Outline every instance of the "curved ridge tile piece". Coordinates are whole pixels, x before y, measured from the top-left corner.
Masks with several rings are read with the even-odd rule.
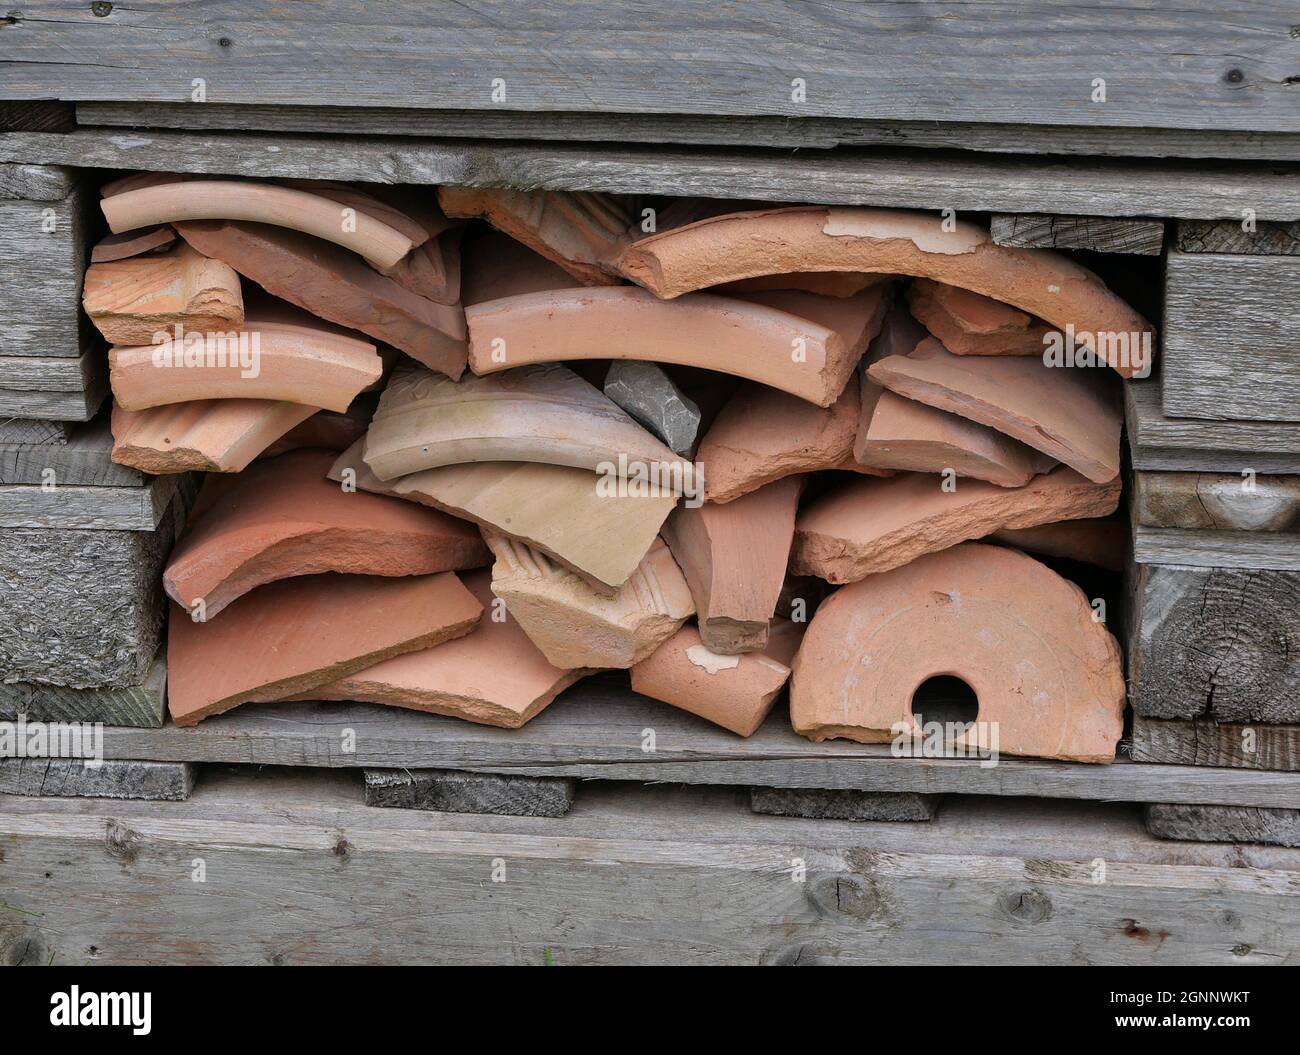
[[[1055,460],[997,431],[963,417],[900,396],[872,385],[875,392],[874,403],[864,403],[852,454],[857,462],[886,469],[936,473],[952,470],[958,476],[984,480],[1006,487],[1018,487],[1055,466]]]
[[[327,320],[363,332],[406,353],[431,368],[458,379],[466,366],[466,331],[463,311],[457,306],[440,305],[415,294],[337,246],[288,229],[226,221],[195,221],[176,225],[181,236],[203,254],[220,259],[270,293]]]
[[[167,594],[189,611],[202,598],[206,619],[213,619],[238,597],[270,581],[325,572],[388,576],[413,576],[482,566],[492,559],[477,529],[469,523],[425,507],[366,492],[348,492],[326,477],[337,455],[329,451],[302,449],[261,461],[233,477],[212,477],[206,482],[184,533],[174,548],[162,579]]]
[[[806,625],[774,618],[766,651],[727,656],[709,651],[695,626],[684,626],[649,657],[631,668],[632,690],[694,714],[746,738],[760,727],[790,677],[790,665]]]
[[[552,665],[530,640],[514,617],[497,620],[486,614],[472,632],[430,648],[397,656],[304,693],[300,698],[314,700],[351,700],[402,707],[503,728],[520,728],[549,705],[560,692],[591,672],[583,669],[565,669]],[[494,600],[486,570],[464,575],[464,585],[484,608],[491,610]]]
[[[264,183],[217,180],[186,180],[125,191],[101,199],[101,208],[112,232],[119,233],[158,223],[200,220],[236,220],[290,228],[352,250],[380,269],[395,265],[413,248],[410,238],[364,211],[306,191]]]
[[[826,409],[767,386],[745,382],[722,409],[699,445],[696,458],[703,467],[706,502],[728,503],[786,476],[842,467],[852,456],[859,415],[859,382],[851,377],[836,402]],[[852,470],[871,475],[889,476],[892,470],[855,465]]]
[[[507,610],[550,663],[562,669],[625,669],[646,658],[696,611],[690,590],[668,547],[657,538],[630,578],[611,596],[594,589],[581,577],[551,562],[546,555],[524,543],[487,530],[484,537],[496,558],[492,572],[492,594],[504,601]]]
[[[110,423],[114,439],[111,460],[156,475],[195,471],[238,473],[278,440],[318,412],[314,407],[281,401],[246,399],[193,401],[131,412],[114,403]]]
[[[963,357],[951,355],[936,339],[925,340],[908,356],[887,357],[869,366],[869,378],[900,395],[988,426],[1064,463],[1095,482],[1109,481],[1119,474],[1122,412],[1113,379],[1100,371],[1084,367],[1048,367],[1041,359],[1016,357]]]
[[[969,751],[994,744],[1001,753],[1101,763],[1112,762],[1122,733],[1125,687],[1118,647],[1080,589],[1031,558],[1010,550],[970,542],[840,589],[818,608],[794,661],[789,710],[795,731],[815,741],[841,737],[870,744],[920,732],[910,709],[914,690],[934,675],[956,676],[967,683],[979,700],[977,724],[955,739],[955,747]]]
[[[677,502],[676,496],[644,492],[629,486],[624,493],[609,493],[596,474],[574,468],[536,463],[489,462],[439,467],[383,483],[364,463],[360,441],[337,459],[329,477],[340,481],[349,470],[358,489],[393,495],[431,506],[524,541],[586,578],[597,588],[609,592],[626,582],[650,549],[664,521]]]
[[[1028,314],[1001,302],[960,287],[918,278],[911,285],[908,292],[908,305],[912,314],[950,351],[958,355],[987,356],[991,355],[1042,356],[1046,346],[1044,338],[1051,332],[1049,328],[1034,321]]]
[[[1005,528],[1023,528],[1051,522],[1109,515],[1118,507],[1121,485],[1119,478],[1103,484],[1091,482],[1063,466],[1018,488],[1006,488],[980,480],[960,480],[953,491],[943,490],[943,477],[926,474],[907,474],[884,480],[864,479],[854,481],[817,499],[799,514],[789,570],[796,575],[815,575],[832,583],[848,583],[901,566],[921,556]]]
[[[1018,529],[1002,529],[992,533],[988,539],[1032,553],[1083,562],[1118,571],[1124,570],[1131,531],[1126,517],[1113,516],[1059,522]]]
[[[531,363],[594,359],[634,359],[701,367],[754,380],[826,407],[839,396],[863,349],[847,342],[845,336],[815,321],[751,301],[700,294],[667,302],[635,287],[562,290],[521,295],[475,305],[465,311],[470,334],[470,361],[473,372],[483,375]]]
[[[101,263],[92,263],[85,274],[82,305],[96,327],[110,343],[134,345],[153,342],[158,333],[173,332],[176,325],[195,332],[238,330],[244,323],[245,311],[239,276],[228,264],[206,257],[184,243],[167,252]]]
[[[382,481],[445,465],[489,461],[535,462],[620,473],[620,467],[640,465],[689,487],[694,475],[693,463],[675,454],[596,388],[560,364],[537,364],[486,377],[469,376],[457,383],[416,365],[395,372],[382,396],[365,441],[364,455],[368,465]]]
[[[402,210],[362,189],[337,181],[317,180],[280,179],[275,182],[281,186],[325,198],[341,206],[354,209],[395,230],[409,241],[413,250],[426,242],[437,232]]]
[[[743,295],[749,293],[771,291],[801,291],[831,297],[851,297],[872,286],[891,280],[894,276],[888,274],[859,272],[799,272],[762,275],[708,288],[710,292],[726,295]]]
[[[837,207],[794,207],[719,216],[637,241],[620,258],[623,273],[662,298],[674,298],[705,287],[763,275],[795,271],[866,271],[913,275],[965,288],[1014,306],[1063,330],[1068,324],[1078,332],[1128,334],[1152,332],[1151,325],[1090,272],[1054,251],[997,246],[983,228],[960,221],[953,232],[943,232],[936,215],[884,209]],[[1107,360],[1124,377],[1149,371],[1150,362],[1125,361],[1113,351]]]
[[[385,271],[386,275],[399,285],[417,295],[440,305],[460,305],[462,272],[460,247],[464,228],[456,227],[415,247],[402,261]]]
[[[114,397],[127,410],[140,410],[168,404],[220,398],[278,400],[344,412],[359,393],[382,377],[383,362],[374,345],[324,328],[248,318],[239,333],[200,335],[188,332],[184,340],[139,347],[114,347],[109,351],[110,379]]]
[[[495,227],[561,267],[585,285],[617,285],[623,281],[617,267],[617,258],[628,242],[633,219],[630,209],[618,199],[597,192],[521,191],[498,188],[474,188],[443,186],[438,189],[438,201],[447,216],[462,218],[482,217]]]
[[[91,249],[91,264],[111,262],[172,247],[177,239],[176,231],[168,225],[160,225],[155,227],[105,236]]]
[[[698,614],[699,631],[705,645],[715,653],[727,655],[759,651],[766,647],[769,628],[785,579],[794,532],[796,509],[805,480],[800,477],[786,477],[725,505],[706,503],[700,507],[679,506],[664,524],[663,535],[690,588]]]
[[[478,622],[483,608],[452,572],[390,579],[376,576],[327,574],[299,577],[271,583],[238,599],[216,620],[195,622],[180,605],[171,605],[167,647],[169,712],[177,726],[188,726],[246,702],[267,702],[290,698],[403,653],[425,649],[470,632]]]

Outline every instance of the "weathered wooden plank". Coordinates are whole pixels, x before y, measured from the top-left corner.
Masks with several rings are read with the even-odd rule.
[[[1167,255],[1161,359],[1163,411],[1169,416],[1217,419],[1300,421],[1300,402],[1295,395],[1300,383],[1300,313],[1294,308],[1300,300],[1300,257],[1174,253]]]
[[[440,717],[363,704],[283,703],[245,706],[183,730],[169,725],[158,731],[105,729],[105,757],[330,767],[429,768],[539,776],[807,788],[1146,801],[1178,801],[1279,806],[1300,805],[1300,790],[1292,778],[1274,773],[1223,772],[1204,768],[1143,765],[1121,760],[1109,766],[1003,758],[994,766],[981,766],[978,760],[892,757],[889,745],[863,745],[842,741],[814,743],[795,735],[781,706],[754,735],[744,740],[690,715],[635,695],[615,679],[590,679],[575,686],[521,730],[503,730]]]
[[[990,220],[991,237],[996,244],[1014,247],[1091,250],[1101,252],[1159,256],[1162,250],[1165,224],[1161,220],[1102,219],[1095,217],[1062,216],[1038,214],[1026,215],[994,214]]]
[[[1193,806],[1178,804],[1151,804],[1144,808],[1147,831],[1159,838],[1193,841],[1251,843],[1300,848],[1300,810],[1262,809],[1245,807]]]
[[[17,164],[0,164],[0,199],[12,200],[57,201],[66,198],[73,190],[76,177],[70,169],[63,167]]]
[[[195,782],[195,767],[191,763],[107,761],[94,765],[75,759],[42,759],[8,758],[0,760],[0,793],[7,795],[52,797],[79,797],[160,801],[183,801],[189,797]]]
[[[1281,724],[1300,722],[1300,573],[1290,571],[1250,570],[1136,564],[1130,571],[1131,627],[1128,651],[1130,698],[1136,713],[1154,718],[1195,718],[1204,714],[1216,720]],[[1150,800],[1168,801],[1154,792]]]
[[[87,258],[87,213],[91,198],[83,184],[78,184],[69,195],[58,201],[0,200],[0,277],[7,291],[22,290],[23,296],[9,295],[0,300],[0,356],[79,357],[87,345],[88,325],[81,312],[81,286]],[[44,413],[26,413],[1,392],[0,413],[23,417],[63,417],[73,420],[87,420],[75,413],[56,414],[48,407]],[[61,137],[54,133],[10,133],[17,136],[31,135]],[[0,145],[10,137],[0,136]]]
[[[265,131],[345,135],[604,142],[809,149],[845,147],[903,147],[1004,153],[1136,157],[1185,157],[1237,160],[1300,161],[1300,133],[1243,132],[1220,129],[1094,128],[1078,125],[1042,125],[764,116],[713,117],[701,114],[535,113],[505,109],[448,110],[389,107],[312,106],[167,103],[89,102],[76,104],[78,125],[159,129]]]
[[[1201,253],[1275,255],[1300,255],[1300,222],[1282,223],[1265,221],[1254,224],[1252,228],[1240,221],[1181,220],[1176,225],[1175,249],[1182,252]]]
[[[1154,472],[1139,471],[1133,474],[1133,518],[1136,523],[1153,527],[1280,532],[1300,532],[1300,480],[1295,477],[1245,474]]]
[[[106,487],[59,484],[48,488],[41,485],[0,485],[0,528],[21,528],[132,531],[153,531],[159,524],[177,492],[178,483],[175,476],[150,477],[144,486],[112,486]]]
[[[1293,772],[1300,771],[1300,725],[1280,725],[1221,723],[1203,719],[1190,720],[1154,719],[1138,714],[1133,716],[1130,756],[1137,761],[1253,769],[1267,769]]]
[[[1300,571],[1300,534],[1248,531],[1225,531],[1201,529],[1161,528],[1137,525],[1133,532],[1133,558],[1138,564],[1179,565],[1212,569],[1265,569],[1279,571]]]
[[[1243,473],[1246,469],[1261,473],[1300,473],[1300,423],[1246,420],[1228,422],[1169,417],[1162,408],[1161,383],[1156,380],[1128,382],[1124,385],[1126,426],[1134,469]]]
[[[17,417],[80,422],[94,418],[107,397],[109,388],[106,373],[100,378],[93,376],[91,387],[83,391],[69,392],[19,390],[0,388],[0,415],[10,415]]]
[[[108,414],[102,414],[93,421],[79,426],[65,443],[0,443],[0,484],[17,485],[37,485],[51,479],[57,485],[84,485],[100,487],[144,487],[146,476],[136,469],[114,463],[111,459],[113,441]]]
[[[571,778],[558,778],[468,773],[451,770],[397,770],[365,769],[364,774],[366,806],[416,809],[461,813],[546,817],[561,817],[568,813],[574,800],[576,782]]]
[[[861,824],[755,816],[731,789],[591,787],[568,817],[555,819],[367,809],[354,782],[329,774],[206,774],[187,803],[5,798],[0,803],[7,912],[0,923],[0,961],[81,964],[92,946],[98,963],[310,963],[369,962],[572,964],[950,963],[1279,964],[1295,962],[1300,915],[1300,854],[1288,848],[1162,842],[1147,835],[1131,806],[1020,802],[953,804],[926,825]],[[106,899],[102,891],[120,888],[125,870],[134,896]],[[50,904],[77,905],[77,912],[49,912]]]
[[[750,789],[750,805],[754,813],[778,816],[853,821],[916,822],[933,820],[940,797],[907,792],[899,793],[885,793],[843,789],[800,789],[755,787]]]
[[[21,130],[57,132],[70,130],[76,126],[75,106],[71,103],[48,100],[0,101],[0,131],[12,131]]]
[[[66,443],[72,431],[73,423],[38,419],[0,418],[0,444],[10,445],[61,444]]]
[[[269,0],[211,0],[193,9],[118,5],[104,15],[57,0],[25,3],[6,51],[5,95],[15,98],[190,102],[197,77],[211,102],[306,105],[355,105],[534,111],[806,116],[1142,127],[1300,131],[1287,80],[1295,71],[1290,18],[1273,4],[1255,0],[1235,4],[1231,15],[1196,5],[1172,20],[1161,10],[1128,3],[1080,10],[1061,0],[974,10],[952,0],[939,0],[919,20],[911,6],[838,0],[813,6],[754,0],[720,18],[708,0],[683,0],[661,7],[605,5],[593,0],[538,0],[523,9],[508,0],[491,0],[469,7],[402,0],[370,0],[363,11],[344,0],[320,0],[307,10]]]
[[[106,355],[101,347],[85,349],[79,357],[0,356],[0,390],[33,391],[48,393],[83,393],[105,387],[107,371]]]
[[[913,208],[1088,215],[1223,218],[1253,207],[1260,219],[1300,219],[1293,172],[1222,163],[1191,168],[1151,162],[1064,163],[1017,157],[934,157],[872,151],[827,154],[550,143],[534,144],[442,140],[353,138],[342,151],[336,139],[265,134],[116,131],[86,128],[69,134],[13,133],[0,138],[0,161],[78,166],[418,184],[440,184],[697,196]]]
[[[0,683],[0,718],[13,719],[24,716],[33,721],[98,722],[108,725],[158,729],[162,724],[165,712],[166,666],[165,652],[160,650],[140,684],[83,689],[21,681]]]

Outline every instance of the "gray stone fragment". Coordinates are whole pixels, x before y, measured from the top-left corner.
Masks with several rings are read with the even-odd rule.
[[[80,759],[58,758],[52,759],[8,758],[0,760],[0,793],[27,796],[60,797],[89,797],[162,801],[182,801],[188,799],[196,780],[194,763],[121,760],[104,760],[97,766],[89,766]]]
[[[816,789],[751,787],[751,808],[754,813],[815,819],[867,821],[930,821],[934,817],[939,796],[908,792],[875,792],[850,789]]]
[[[687,397],[658,365],[643,361],[619,360],[611,364],[604,383],[604,394],[656,435],[677,454],[689,454],[694,445],[700,422],[700,408]]]
[[[1300,847],[1300,809],[1186,804],[1148,804],[1145,808],[1145,823],[1150,834],[1159,838],[1189,841],[1255,843],[1288,847]]]
[[[574,778],[562,778],[484,774],[435,769],[412,770],[365,769],[365,801],[367,805],[448,812],[550,817],[564,816],[574,801],[575,783]]]

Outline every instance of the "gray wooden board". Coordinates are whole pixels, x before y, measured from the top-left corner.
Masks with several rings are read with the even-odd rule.
[[[32,100],[23,102],[0,101],[0,131],[19,130],[67,131],[76,126],[75,104],[50,100]]]
[[[1127,653],[1131,702],[1136,713],[1155,718],[1195,718],[1203,715],[1223,721],[1283,724],[1300,722],[1300,572],[1135,564],[1129,567],[1130,632]],[[1153,794],[1153,801],[1169,801]]]
[[[1179,157],[1300,161],[1300,133],[1240,132],[1218,129],[1094,128],[1078,125],[1044,125],[760,116],[713,117],[695,114],[533,113],[504,109],[447,110],[388,107],[309,106],[169,103],[90,102],[76,104],[78,125],[160,129],[262,131],[345,135],[643,143],[807,149],[846,147],[901,147],[1005,153],[1137,157]]]
[[[1246,226],[1244,220],[1225,221],[1183,220],[1176,224],[1175,248],[1182,252],[1275,255],[1300,255],[1300,222],[1280,223],[1265,221]]]
[[[1300,533],[1300,478],[1282,475],[1157,472],[1140,471],[1133,474],[1132,511],[1134,523],[1152,527]]]
[[[0,388],[0,415],[17,417],[79,422],[91,420],[99,411],[108,395],[109,388],[106,376],[94,381],[88,389],[78,392],[59,392],[20,390]]]
[[[1223,723],[1206,720],[1156,719],[1134,714],[1129,752],[1134,761],[1300,772],[1300,724],[1282,725]]]
[[[1300,847],[1300,810],[1170,804],[1152,804],[1145,807],[1146,827],[1151,834],[1160,838],[1204,842],[1256,843],[1286,847]]]
[[[750,807],[756,813],[778,816],[868,822],[923,822],[933,820],[940,797],[907,792],[874,792],[849,789],[805,789],[754,787],[750,789]]]
[[[1253,207],[1260,219],[1300,219],[1300,195],[1295,194],[1296,174],[1290,167],[1255,168],[1224,163],[1193,166],[1102,159],[1085,163],[1017,157],[923,155],[877,151],[803,152],[552,143],[505,143],[488,141],[352,137],[341,150],[338,138],[266,134],[86,129],[64,134],[16,133],[0,136],[0,160],[77,166],[417,184],[444,184],[676,195],[968,211],[1045,212],[1079,215],[1223,218]]]
[[[835,117],[1300,132],[1290,78],[1296,73],[1292,13],[1266,0],[1241,0],[1227,13],[1215,5],[1190,5],[1171,18],[1166,10],[1129,3],[1094,7],[1083,13],[1065,0],[980,7],[944,0],[927,5],[923,18],[909,5],[841,0],[794,6],[775,0],[754,0],[720,14],[710,0],[680,0],[668,5],[611,5],[594,0],[486,0],[469,7],[416,0],[321,0],[306,7],[270,0],[208,0],[196,6],[118,4],[100,18],[86,5],[34,0],[22,5],[0,66],[0,93],[8,98],[188,102],[200,77],[207,101],[227,103],[425,107],[538,111]],[[1093,99],[1097,77],[1105,79],[1105,101]]]
[[[447,718],[367,704],[291,702],[244,706],[186,729],[168,725],[159,730],[105,729],[106,758],[248,763],[271,765],[404,769],[436,768],[523,775],[806,788],[846,788],[876,791],[1202,802],[1279,806],[1300,805],[1300,785],[1287,775],[1138,764],[1120,759],[1110,766],[1002,757],[995,766],[982,767],[977,760],[892,757],[888,745],[864,745],[843,741],[811,742],[793,733],[783,706],[751,737],[743,739],[681,711],[634,694],[613,679],[591,679],[572,688],[521,730],[503,730]],[[642,751],[645,730],[654,730],[655,752]]]
[[[447,812],[547,817],[561,817],[571,809],[575,795],[575,781],[571,778],[561,778],[469,773],[453,770],[400,770],[366,769],[364,773],[365,801],[368,806],[431,810]]]
[[[195,782],[195,766],[190,763],[107,761],[94,765],[75,759],[0,758],[0,793],[8,795],[55,797],[83,797],[161,801],[181,801],[189,797]]]
[[[950,799],[932,824],[865,824],[754,815],[737,789],[592,786],[562,819],[367,809],[356,777],[332,773],[227,772],[206,770],[188,802],[0,798],[1,867],[8,910],[0,918],[0,963],[224,963],[801,964],[1300,964],[1300,851],[1280,847],[1163,842],[1145,833],[1138,810],[1123,804]],[[204,882],[192,881],[198,857]]]
[[[149,477],[145,486],[90,486],[59,484],[49,488],[39,485],[0,485],[0,528],[29,528],[152,531],[157,527],[177,490],[176,476]]]
[[[1300,572],[1300,534],[1247,531],[1231,531],[1150,527],[1139,525],[1133,529],[1133,559],[1140,564],[1177,565],[1207,568],[1265,569]]]
[[[0,484],[15,485],[37,485],[48,479],[47,470],[53,470],[55,483],[104,487],[144,487],[147,479],[152,486],[152,480],[136,469],[111,461],[113,441],[108,413],[103,413],[93,421],[78,426],[65,443],[30,443],[18,444],[0,443]]]
[[[1300,310],[1300,257],[1172,252],[1167,255],[1161,355],[1163,411],[1173,417],[1300,422]]]
[[[0,302],[0,356],[79,357],[88,345],[89,325],[81,311],[82,280],[88,256],[87,213],[92,201],[84,185],[79,183],[67,197],[58,201],[0,199],[0,279],[7,294]],[[5,393],[0,393],[0,415],[48,417],[48,413],[26,413]],[[60,136],[56,133],[12,133],[0,136],[0,144],[6,143],[11,135]],[[62,416],[72,420],[86,420],[73,413]]]
[[[102,390],[107,372],[107,358],[103,349],[98,347],[85,349],[79,357],[0,356],[0,390],[82,393],[98,389]]]
[[[63,167],[22,164],[0,164],[0,199],[22,199],[46,202],[62,200],[72,192],[76,177],[71,170]]]
[[[0,445],[60,445],[66,443],[74,427],[74,423],[36,419],[28,419],[0,416]]]
[[[1014,247],[1059,249],[1081,249],[1101,252],[1146,255],[1160,255],[1164,238],[1164,221],[1062,216],[1037,214],[1025,215],[994,214],[990,221],[991,238],[996,244]]]
[[[166,669],[165,649],[161,648],[141,683],[99,688],[77,688],[23,681],[0,682],[0,718],[11,720],[23,716],[33,721],[96,722],[108,725],[158,729],[162,725],[165,713]]]

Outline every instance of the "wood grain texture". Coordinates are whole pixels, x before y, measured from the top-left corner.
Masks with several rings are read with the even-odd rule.
[[[195,782],[195,766],[189,763],[105,761],[96,766],[74,759],[40,759],[0,758],[0,794],[65,798],[72,797],[161,801],[182,801],[188,798]]]
[[[1166,566],[1140,563],[1130,570],[1131,622],[1128,653],[1130,697],[1135,713],[1154,718],[1195,718],[1204,714],[1219,721],[1300,722],[1300,572]]]
[[[0,416],[0,445],[61,445],[66,443],[74,428],[74,423],[39,419],[29,419]]]
[[[816,789],[792,789],[755,787],[750,789],[750,806],[754,813],[778,816],[867,822],[872,821],[916,822],[933,821],[940,797],[907,792],[899,793],[884,793],[845,789],[830,790]]]
[[[619,679],[597,678],[578,683],[522,729],[506,730],[374,705],[327,703],[251,704],[184,729],[169,725],[159,730],[105,729],[105,758],[217,762],[340,768],[438,769],[540,776],[805,788],[1138,801],[1176,801],[1298,807],[1300,794],[1295,781],[1285,775],[1131,763],[1122,759],[1109,766],[1005,758],[987,769],[976,760],[893,758],[888,745],[865,745],[842,741],[812,742],[794,734],[782,704],[750,738],[740,738],[691,715],[631,693]],[[655,751],[642,750],[646,729],[655,733]],[[345,751],[345,728],[355,732],[355,751]]]
[[[152,477],[145,486],[88,486],[57,483],[49,489],[40,485],[0,485],[0,528],[83,529],[127,531],[154,531],[177,492],[177,476]]]
[[[136,469],[111,461],[113,442],[107,414],[102,414],[93,421],[77,427],[64,443],[0,443],[0,485],[38,485],[50,478],[47,471],[52,470],[55,484],[101,487],[144,487],[146,476]]]
[[[1173,251],[1167,255],[1161,361],[1163,411],[1173,417],[1285,421],[1300,421],[1300,402],[1295,395],[1300,382],[1300,311],[1300,257],[1233,254],[1190,254]]]
[[[1243,229],[1243,221],[1182,220],[1176,225],[1175,248],[1180,252],[1202,253],[1277,255],[1300,255],[1300,222],[1281,223],[1265,221],[1256,224],[1253,231]]]
[[[1134,714],[1129,752],[1134,761],[1295,772],[1300,771],[1300,724],[1284,725],[1223,723],[1203,719],[1186,720],[1149,718]]]
[[[212,102],[309,105],[369,105],[536,111],[806,116],[1133,127],[1208,128],[1297,132],[1300,124],[1286,79],[1296,73],[1288,13],[1262,0],[1242,0],[1230,15],[1197,5],[1171,20],[1162,11],[1134,4],[1077,8],[1061,0],[973,9],[952,1],[933,4],[921,19],[910,5],[837,1],[793,8],[776,0],[755,0],[720,11],[706,0],[681,0],[669,6],[634,3],[611,6],[594,0],[539,0],[523,9],[507,0],[488,0],[470,7],[403,0],[370,0],[363,11],[344,0],[321,0],[307,9],[273,0],[213,0],[185,8],[157,2],[115,7],[106,17],[62,0],[25,3],[6,53],[6,95],[12,98],[186,102],[195,76],[203,78]],[[1107,79],[1106,103],[1089,101],[1095,76]],[[796,77],[807,86],[802,96],[791,89]]]
[[[1146,527],[1138,525],[1133,532],[1133,559],[1140,564],[1179,565],[1204,568],[1263,569],[1282,571],[1300,571],[1300,535],[1249,531],[1225,531]]]
[[[0,391],[85,394],[102,388],[107,374],[106,356],[101,347],[85,349],[79,357],[0,356]]]
[[[155,729],[162,725],[165,705],[166,667],[165,652],[160,650],[140,683],[108,687],[81,689],[22,681],[0,683],[0,718],[11,719],[24,715],[31,721],[100,722],[108,725]]]
[[[1231,131],[1226,129],[1092,128],[1080,125],[1035,125],[1011,123],[967,123],[761,116],[712,117],[700,114],[536,113],[507,109],[456,110],[394,107],[257,105],[253,104],[127,103],[90,101],[76,104],[78,125],[162,129],[260,131],[362,135],[734,146],[800,149],[887,147],[967,150],[993,153],[1300,161],[1300,133]]]
[[[1135,810],[1121,805],[976,801],[947,805],[930,825],[890,825],[756,816],[733,789],[589,787],[565,819],[367,809],[356,781],[339,774],[206,773],[187,803],[4,798],[0,804],[7,912],[0,924],[0,961],[81,964],[93,945],[98,963],[382,963],[651,964],[934,963],[1288,964],[1300,959],[1294,936],[1300,928],[1300,854],[1290,848],[1162,842],[1147,835]],[[206,883],[188,882],[195,856],[206,863]],[[77,912],[48,912],[50,904],[78,905]],[[133,897],[104,897],[127,883]]]
[[[996,244],[1015,247],[1061,249],[1082,249],[1100,252],[1145,255],[1160,255],[1164,238],[1164,222],[1157,220],[1122,220],[1036,214],[1026,215],[994,214],[990,219],[991,238]]]
[[[574,800],[576,782],[571,778],[558,778],[466,773],[452,770],[392,770],[366,769],[364,773],[366,806],[430,810],[443,812],[542,817],[560,817],[568,813]]]
[[[1300,532],[1300,479],[1290,476],[1257,476],[1208,473],[1148,472],[1140,471],[1133,474],[1132,507],[1134,522],[1154,527],[1272,532]]]
[[[1204,842],[1254,843],[1276,846],[1300,847],[1300,810],[1287,810],[1213,806],[1192,806],[1177,804],[1152,804],[1145,807],[1145,820],[1148,831],[1158,838]]]
[[[29,200],[49,202],[62,200],[70,194],[75,186],[76,174],[70,169],[63,167],[5,163],[0,165],[0,200]]]
[[[51,100],[33,100],[29,101],[0,101],[0,131],[31,130],[57,132],[72,130],[76,124],[75,106],[70,103]]]
[[[97,414],[108,394],[107,376],[105,372],[104,380],[81,392],[58,392],[0,389],[0,415],[11,415],[18,417],[78,422],[90,420]]]
[[[1288,168],[1268,169],[1225,163],[1188,168],[1155,162],[1121,161],[1070,164],[1018,157],[937,157],[880,151],[827,154],[553,143],[541,144],[356,137],[344,152],[331,137],[291,137],[276,134],[155,132],[86,129],[67,134],[13,133],[0,140],[0,161],[163,171],[220,173],[265,178],[308,178],[385,183],[436,184],[713,197],[910,208],[1112,216],[1218,218],[1240,215],[1243,208],[1254,208],[1259,219],[1300,220],[1300,200],[1294,192],[1295,174]]]

